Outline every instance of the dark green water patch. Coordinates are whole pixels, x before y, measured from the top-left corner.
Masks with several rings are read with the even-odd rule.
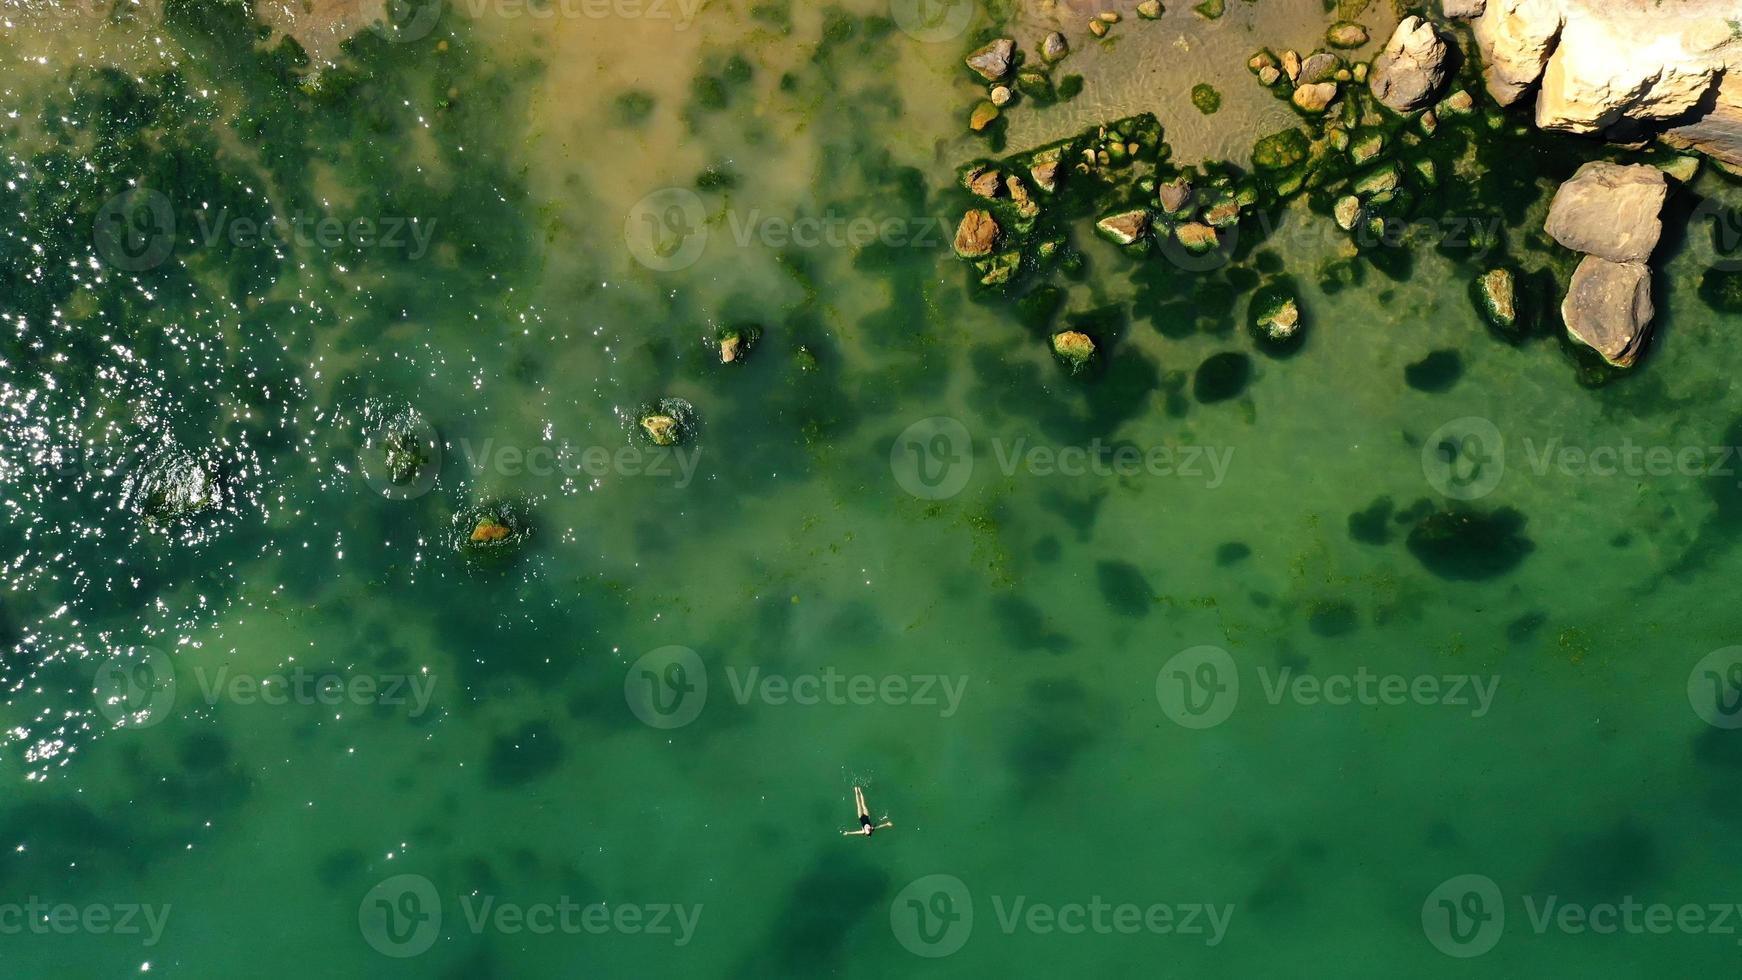
[[[1156,593],[1140,569],[1131,563],[1115,560],[1104,560],[1096,563],[1096,581],[1104,601],[1111,610],[1122,616],[1137,618],[1147,615],[1154,603]]]
[[[510,733],[496,736],[491,742],[486,760],[485,778],[488,784],[497,789],[519,788],[546,778],[560,765],[564,754],[563,744],[549,724],[541,722],[527,722]]]
[[[1310,629],[1318,637],[1333,638],[1345,635],[1359,628],[1359,617],[1353,604],[1343,600],[1326,599],[1313,602],[1309,607],[1307,623]]]
[[[1531,641],[1548,621],[1548,614],[1540,610],[1534,610],[1518,617],[1508,623],[1505,628],[1506,640],[1515,645],[1521,645]]]
[[[1239,563],[1249,558],[1252,552],[1251,547],[1241,542],[1227,542],[1217,547],[1215,555],[1216,564],[1220,567],[1228,567]]]
[[[1004,595],[992,599],[993,613],[998,620],[1006,640],[1014,649],[1025,651],[1042,651],[1057,654],[1069,652],[1075,643],[1069,636],[1050,629],[1045,612],[1036,604],[1020,596]]]
[[[1252,377],[1252,364],[1250,356],[1237,352],[1223,352],[1211,356],[1201,363],[1195,373],[1193,381],[1193,395],[1200,404],[1209,404],[1228,401],[1244,393]]]
[[[1704,271],[1699,286],[1699,294],[1702,300],[1714,310],[1724,313],[1742,313],[1742,271],[1715,267]]]
[[[767,977],[771,970],[778,976],[809,977],[841,970],[852,938],[875,916],[887,914],[891,878],[886,870],[861,858],[832,851],[818,860],[795,882],[775,916],[775,926],[757,947],[758,952],[738,973],[744,978]]]
[[[1349,538],[1360,543],[1377,546],[1389,544],[1392,539],[1392,521],[1395,505],[1390,497],[1381,497],[1374,500],[1366,509],[1351,514],[1348,519]]]
[[[1429,393],[1441,393],[1450,389],[1462,376],[1464,368],[1462,358],[1455,349],[1433,351],[1421,360],[1407,365],[1404,372],[1406,384],[1413,389]]]
[[[1459,506],[1427,514],[1416,522],[1407,539],[1407,548],[1430,572],[1444,579],[1472,581],[1491,579],[1513,571],[1534,549],[1534,544],[1523,532],[1527,520],[1522,513],[1508,506],[1486,511]]]

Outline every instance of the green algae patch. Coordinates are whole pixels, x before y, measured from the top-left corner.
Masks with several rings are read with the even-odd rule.
[[[1714,268],[1710,268],[1702,276],[1698,290],[1700,298],[1714,310],[1727,313],[1742,313],[1742,271]]]
[[[1407,539],[1406,545],[1411,554],[1433,574],[1449,580],[1476,581],[1495,578],[1510,572],[1525,560],[1534,549],[1534,543],[1524,535],[1526,517],[1514,508],[1502,507],[1490,512],[1462,506],[1428,513],[1416,522]]]
[[[1222,96],[1214,87],[1206,83],[1198,83],[1191,91],[1191,100],[1195,108],[1204,115],[1212,115],[1220,109],[1222,104]]]

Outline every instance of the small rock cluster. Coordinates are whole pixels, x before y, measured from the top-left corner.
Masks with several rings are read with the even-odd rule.
[[[1038,62],[1028,63],[1012,38],[997,38],[966,56],[965,63],[988,88],[985,97],[970,111],[969,126],[973,132],[985,132],[1022,96],[1042,105],[1073,96],[1081,82],[1068,77],[1058,86],[1054,85],[1050,73],[1052,67],[1069,55],[1071,46],[1063,34],[1055,31],[1045,36],[1041,42]]]

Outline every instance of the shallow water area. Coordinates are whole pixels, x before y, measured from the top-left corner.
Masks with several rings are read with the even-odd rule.
[[[48,20],[0,6],[4,229],[0,242],[0,952],[13,975],[291,976],[316,957],[330,976],[982,975],[1070,971],[1452,977],[1476,968],[1510,976],[1719,975],[1736,951],[1717,927],[1598,934],[1540,918],[1543,906],[1731,904],[1738,745],[1721,697],[1740,624],[1717,590],[1740,570],[1736,356],[1700,282],[1733,260],[1691,210],[1742,207],[1742,186],[1709,168],[1676,194],[1655,266],[1657,336],[1638,369],[1600,384],[1547,324],[1511,344],[1482,324],[1470,280],[1498,260],[1563,281],[1571,266],[1540,233],[1549,196],[1585,154],[1503,117],[1461,164],[1471,189],[1397,244],[1360,248],[1303,198],[1244,224],[1228,261],[1185,270],[1072,229],[1083,273],[1053,276],[1059,307],[1037,322],[1018,297],[986,292],[953,253],[963,163],[1011,154],[1129,114],[1155,112],[1177,160],[1250,162],[1252,142],[1297,120],[1246,68],[1255,49],[1317,48],[1331,19],[1321,3],[1230,3],[1215,21],[1182,4],[1147,22],[1128,4],[1102,44],[1073,4],[985,4],[947,37],[916,28],[911,4],[719,1],[596,17],[580,5],[404,4],[342,44],[320,26],[369,11],[319,2],[299,12],[177,0],[98,14],[79,4]],[[1053,26],[1068,31],[1083,93],[1051,107],[1012,106],[999,148],[966,128],[980,85],[961,62],[980,41],[1008,33],[1027,51]],[[1287,357],[1261,350],[1245,325],[1256,287],[1287,278],[1298,293],[1307,338]],[[1498,889],[1503,931],[1448,938],[1431,913],[1471,893],[1470,874]],[[1095,334],[1099,362],[1073,377],[1047,347],[1066,326]],[[852,840],[854,785],[894,827]],[[1396,18],[1388,6],[1356,14],[1378,48]],[[1436,247],[1468,226],[1494,231],[1490,248]],[[1205,81],[1223,96],[1210,116],[1189,101]],[[32,901],[79,911],[64,929]],[[1509,184],[1478,179],[1509,157]]]

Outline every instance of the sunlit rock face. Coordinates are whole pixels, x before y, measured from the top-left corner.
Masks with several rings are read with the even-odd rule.
[[[1635,139],[1646,133],[1668,130],[1670,142],[1697,148],[1730,165],[1742,165],[1742,84],[1724,82],[1728,70],[1742,68],[1742,38],[1731,24],[1738,12],[1734,0],[1693,0],[1665,5],[1651,0],[1492,0],[1472,23],[1485,65],[1485,78],[1491,92],[1502,104],[1517,101],[1535,86],[1535,122],[1544,129]]]

